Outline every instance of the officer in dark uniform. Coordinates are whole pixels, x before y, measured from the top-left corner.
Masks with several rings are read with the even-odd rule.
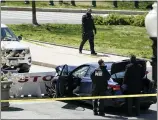
[[[75,1],[76,0],[71,0],[71,4],[72,6],[76,6]]]
[[[113,1],[113,5],[116,9],[118,7],[117,2],[117,0],[115,0]]]
[[[135,0],[134,3],[135,8],[139,8],[139,1],[137,0]]]
[[[25,0],[24,4],[25,3],[26,4],[30,4],[29,0]]]
[[[93,72],[91,76],[92,82],[92,96],[104,96],[106,92],[108,83],[109,78],[110,80],[110,76],[111,76],[107,70],[103,60],[102,59],[98,61],[99,67]],[[99,115],[104,116],[104,99],[100,99],[99,102]],[[97,112],[98,106],[98,99],[94,99],[96,100],[93,100],[93,109],[94,115],[98,115],[98,110]]]
[[[87,40],[89,40],[90,47],[91,53],[92,55],[96,55],[97,54],[94,49],[94,36],[93,29],[96,35],[96,29],[95,27],[93,18],[91,14],[92,10],[90,9],[89,8],[84,16],[83,14],[82,21],[82,41],[79,48],[79,53],[83,53],[82,52],[83,47]]]
[[[49,5],[54,6],[54,2],[55,1],[51,0],[49,1]]]
[[[124,84],[128,85],[127,86],[127,88],[126,92],[128,95],[133,94],[140,94],[142,86],[142,78],[143,78],[145,74],[143,68],[140,64],[138,64],[136,60],[136,56],[132,55],[130,59],[130,64],[127,65],[124,78]],[[133,103],[136,109],[136,115],[139,115],[140,113],[140,101],[138,97],[135,98],[127,98],[127,99],[128,115],[131,116],[132,116],[132,109]]]

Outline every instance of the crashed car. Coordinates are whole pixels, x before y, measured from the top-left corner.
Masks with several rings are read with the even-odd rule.
[[[73,92],[73,96],[82,96],[86,97],[91,96],[92,88],[92,81],[90,77],[90,76],[94,70],[98,67],[98,63],[87,63],[89,64],[84,64],[79,66],[65,65],[57,66],[56,68],[56,72],[57,74],[52,81],[50,86],[46,85],[46,90],[49,96],[52,97],[64,97],[70,95],[68,94],[69,92],[68,85],[70,82],[77,87],[76,83],[79,81],[80,81],[80,85],[79,90],[77,93]],[[105,64],[107,67],[107,69],[111,75],[111,77],[109,81],[108,82],[108,89],[105,93],[109,96],[116,95],[123,95],[124,93],[121,87],[123,81],[125,69],[127,64],[131,61],[127,60],[122,60],[124,61],[116,62],[105,62]],[[144,70],[143,86],[142,89],[141,94],[151,94],[156,93],[156,89],[154,86],[154,82],[150,80],[147,78],[146,65],[146,61],[144,60],[139,60],[138,58],[137,62],[141,64],[143,66]],[[122,107],[126,105],[125,98],[119,98],[115,99],[105,99],[105,107],[107,106],[118,107]],[[155,97],[141,97],[141,108],[142,108],[147,110],[150,106],[151,105],[156,103],[157,101],[156,95]],[[92,100],[83,100],[88,103],[92,103]],[[75,89],[75,88],[76,87],[72,88]]]
[[[1,49],[2,55],[5,57],[1,57],[2,61],[2,66],[0,66],[4,69],[11,70],[13,69],[16,70],[21,73],[26,73],[30,71],[30,68],[32,63],[32,59],[30,50],[29,46],[26,45],[22,43],[21,44],[22,36],[18,36],[18,38],[9,27],[4,24],[1,24]]]

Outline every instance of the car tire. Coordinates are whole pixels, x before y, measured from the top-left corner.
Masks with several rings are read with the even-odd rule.
[[[30,68],[31,66],[27,64],[22,64],[20,67],[19,73],[26,73],[30,71]]]
[[[54,98],[58,98],[58,94],[57,85],[56,83],[52,83],[51,86],[51,88],[49,92],[49,97]]]
[[[146,111],[147,110],[150,108],[150,104],[145,104],[147,105],[143,105],[142,104],[141,109]]]

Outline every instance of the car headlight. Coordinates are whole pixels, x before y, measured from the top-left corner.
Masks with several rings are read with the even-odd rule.
[[[30,53],[30,49],[25,49],[25,53],[28,54]]]
[[[25,57],[25,55],[30,53],[30,50],[28,49],[23,50],[22,52],[18,53],[17,52],[15,56],[24,57]]]

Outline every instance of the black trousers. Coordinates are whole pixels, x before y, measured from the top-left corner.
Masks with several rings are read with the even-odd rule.
[[[93,102],[93,111],[96,112],[104,113],[104,99],[94,99]],[[101,92],[97,91],[93,91],[92,94],[92,96],[105,96],[105,91]],[[99,101],[99,105],[98,103]],[[99,108],[99,112],[98,110]]]
[[[113,1],[113,5],[116,9],[118,7],[117,2],[117,0],[115,0]]]
[[[127,98],[127,106],[128,114],[130,117],[133,113],[132,108],[134,104],[135,108],[136,115],[140,115],[140,98]]]
[[[137,0],[135,0],[134,4],[135,8],[139,8],[139,1]]]
[[[88,32],[90,33],[83,33],[82,36],[82,41],[79,48],[79,51],[82,51],[83,47],[87,40],[89,40],[90,47],[91,53],[95,53],[94,46],[94,33],[92,32]]]

